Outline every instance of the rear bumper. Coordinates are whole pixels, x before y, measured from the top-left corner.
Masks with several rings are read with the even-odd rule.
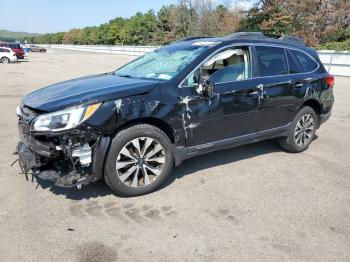
[[[331,113],[332,113],[330,110],[329,112],[325,114],[321,114],[319,117],[318,126],[319,127],[331,117]]]
[[[18,59],[24,59],[24,52],[15,52]]]

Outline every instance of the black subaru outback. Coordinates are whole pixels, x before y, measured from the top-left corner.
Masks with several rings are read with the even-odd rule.
[[[333,93],[334,77],[326,71],[315,51],[305,45],[302,40],[291,36],[272,38],[260,33],[236,33],[222,38],[195,37],[183,39],[138,58],[113,72],[85,77],[54,84],[24,96],[18,109],[20,141],[17,147],[20,165],[25,173],[30,172],[40,179],[48,179],[63,187],[81,186],[102,179],[118,194],[129,196],[142,195],[156,190],[168,177],[173,166],[180,165],[183,160],[201,154],[267,139],[278,138],[281,147],[288,152],[301,152],[307,149],[320,125],[330,117],[334,98]]]

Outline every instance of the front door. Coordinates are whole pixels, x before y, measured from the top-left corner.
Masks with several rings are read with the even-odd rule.
[[[256,116],[258,105],[258,100],[259,94],[256,88],[256,81],[250,79],[250,60],[249,49],[246,47],[238,47],[225,50],[208,59],[201,68],[189,76],[182,88],[183,122],[188,146],[200,145],[231,138],[256,132]],[[215,85],[215,96],[211,99],[204,96],[198,89],[198,85],[197,81],[199,72],[207,74],[210,74]]]

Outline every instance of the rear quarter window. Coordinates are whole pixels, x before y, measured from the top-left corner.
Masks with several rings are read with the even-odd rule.
[[[317,64],[314,60],[313,60],[307,55],[302,52],[294,50],[290,50],[290,51],[292,55],[295,59],[298,64],[298,68],[299,67],[301,72],[310,72],[316,69],[318,65]]]
[[[289,73],[292,74],[301,73],[302,71],[302,70],[298,64],[298,62],[297,60],[293,55],[290,50],[286,49],[287,53],[288,62],[289,66]]]

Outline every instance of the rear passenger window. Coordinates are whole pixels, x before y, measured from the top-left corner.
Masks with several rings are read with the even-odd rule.
[[[282,48],[268,47],[256,46],[257,55],[259,71],[260,71],[260,76],[270,76],[288,74],[288,69],[287,62],[284,49]]]
[[[295,57],[292,56],[294,55],[292,55],[290,50],[287,50],[287,55],[289,67],[289,73],[292,74],[301,73],[302,71],[300,67],[298,66],[298,62],[297,62]]]
[[[301,52],[295,50],[291,50],[291,51],[293,55],[297,60],[301,69],[302,69],[302,72],[310,72],[314,70],[317,66],[316,62],[315,62],[307,55]]]

